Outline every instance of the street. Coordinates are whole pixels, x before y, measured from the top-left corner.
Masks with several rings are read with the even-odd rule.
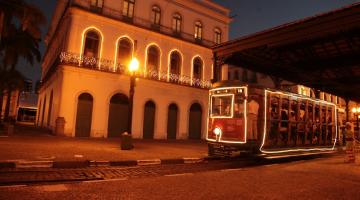
[[[98,174],[106,173],[105,180],[96,180],[69,182],[62,182],[30,185],[0,186],[0,199],[121,199],[360,199],[360,189],[360,166],[356,164],[345,164],[341,156],[278,164],[262,165],[253,167],[240,166],[242,161],[234,162],[211,162],[203,164],[159,165],[125,168],[112,168],[109,172],[109,168],[98,169]],[[97,171],[91,168],[93,174]],[[90,173],[88,169],[83,172]],[[112,178],[109,174],[113,174]]]

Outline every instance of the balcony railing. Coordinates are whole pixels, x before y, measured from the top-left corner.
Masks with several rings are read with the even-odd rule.
[[[149,20],[141,18],[135,16],[130,18],[122,15],[122,11],[111,8],[105,6],[101,7],[97,7],[91,6],[90,0],[73,0],[70,5],[71,6],[77,7],[97,14],[114,19],[119,20],[125,23],[134,25],[135,26],[153,31],[159,32],[168,36],[178,38],[183,40],[201,45],[206,47],[210,47],[216,44],[212,41],[203,39],[200,40],[195,38],[193,34],[182,32],[178,32],[174,33],[174,30],[170,27],[165,26],[161,25],[155,25]]]
[[[79,54],[68,52],[62,52],[59,57],[59,64],[69,65],[77,67],[89,69],[106,72],[121,74],[126,75],[130,75],[129,71],[128,71],[126,66],[119,64],[114,64],[113,60],[103,59],[99,59],[92,57],[86,57]],[[202,80],[183,75],[176,74],[172,74],[165,71],[151,70],[139,70],[135,75],[136,77],[141,78],[171,83],[181,85],[194,87],[199,88],[207,89],[211,87],[211,82],[207,80]]]

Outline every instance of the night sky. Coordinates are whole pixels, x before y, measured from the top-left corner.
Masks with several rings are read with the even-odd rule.
[[[230,15],[234,17],[230,29],[230,39],[231,39],[250,34],[289,22],[318,14],[345,6],[356,2],[360,2],[360,0],[212,0],[232,10]],[[40,65],[39,63],[34,66],[30,66],[24,62],[20,62],[18,68],[25,76],[33,80],[34,83],[40,79],[41,73]],[[27,0],[30,2],[38,6],[44,12],[47,17],[48,21],[47,25],[49,24],[57,0]],[[41,52],[44,52],[45,46],[42,42],[41,47]],[[47,26],[43,30],[43,35],[45,35],[47,30]]]

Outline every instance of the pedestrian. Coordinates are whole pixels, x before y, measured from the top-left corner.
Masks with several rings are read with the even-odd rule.
[[[354,147],[355,143],[354,133],[352,129],[352,124],[350,122],[346,122],[345,126],[345,130],[346,148],[346,153],[345,162],[354,163],[355,161]]]

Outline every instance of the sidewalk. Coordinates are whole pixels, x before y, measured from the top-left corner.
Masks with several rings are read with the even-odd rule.
[[[202,158],[207,156],[207,145],[205,141],[179,140],[134,140],[134,149],[130,150],[120,150],[120,138],[114,138],[109,139],[101,138],[79,138],[52,136],[41,130],[37,131],[20,127],[13,136],[0,136],[0,162],[9,161],[83,161],[122,161],[148,159],[168,159],[191,158]]]

